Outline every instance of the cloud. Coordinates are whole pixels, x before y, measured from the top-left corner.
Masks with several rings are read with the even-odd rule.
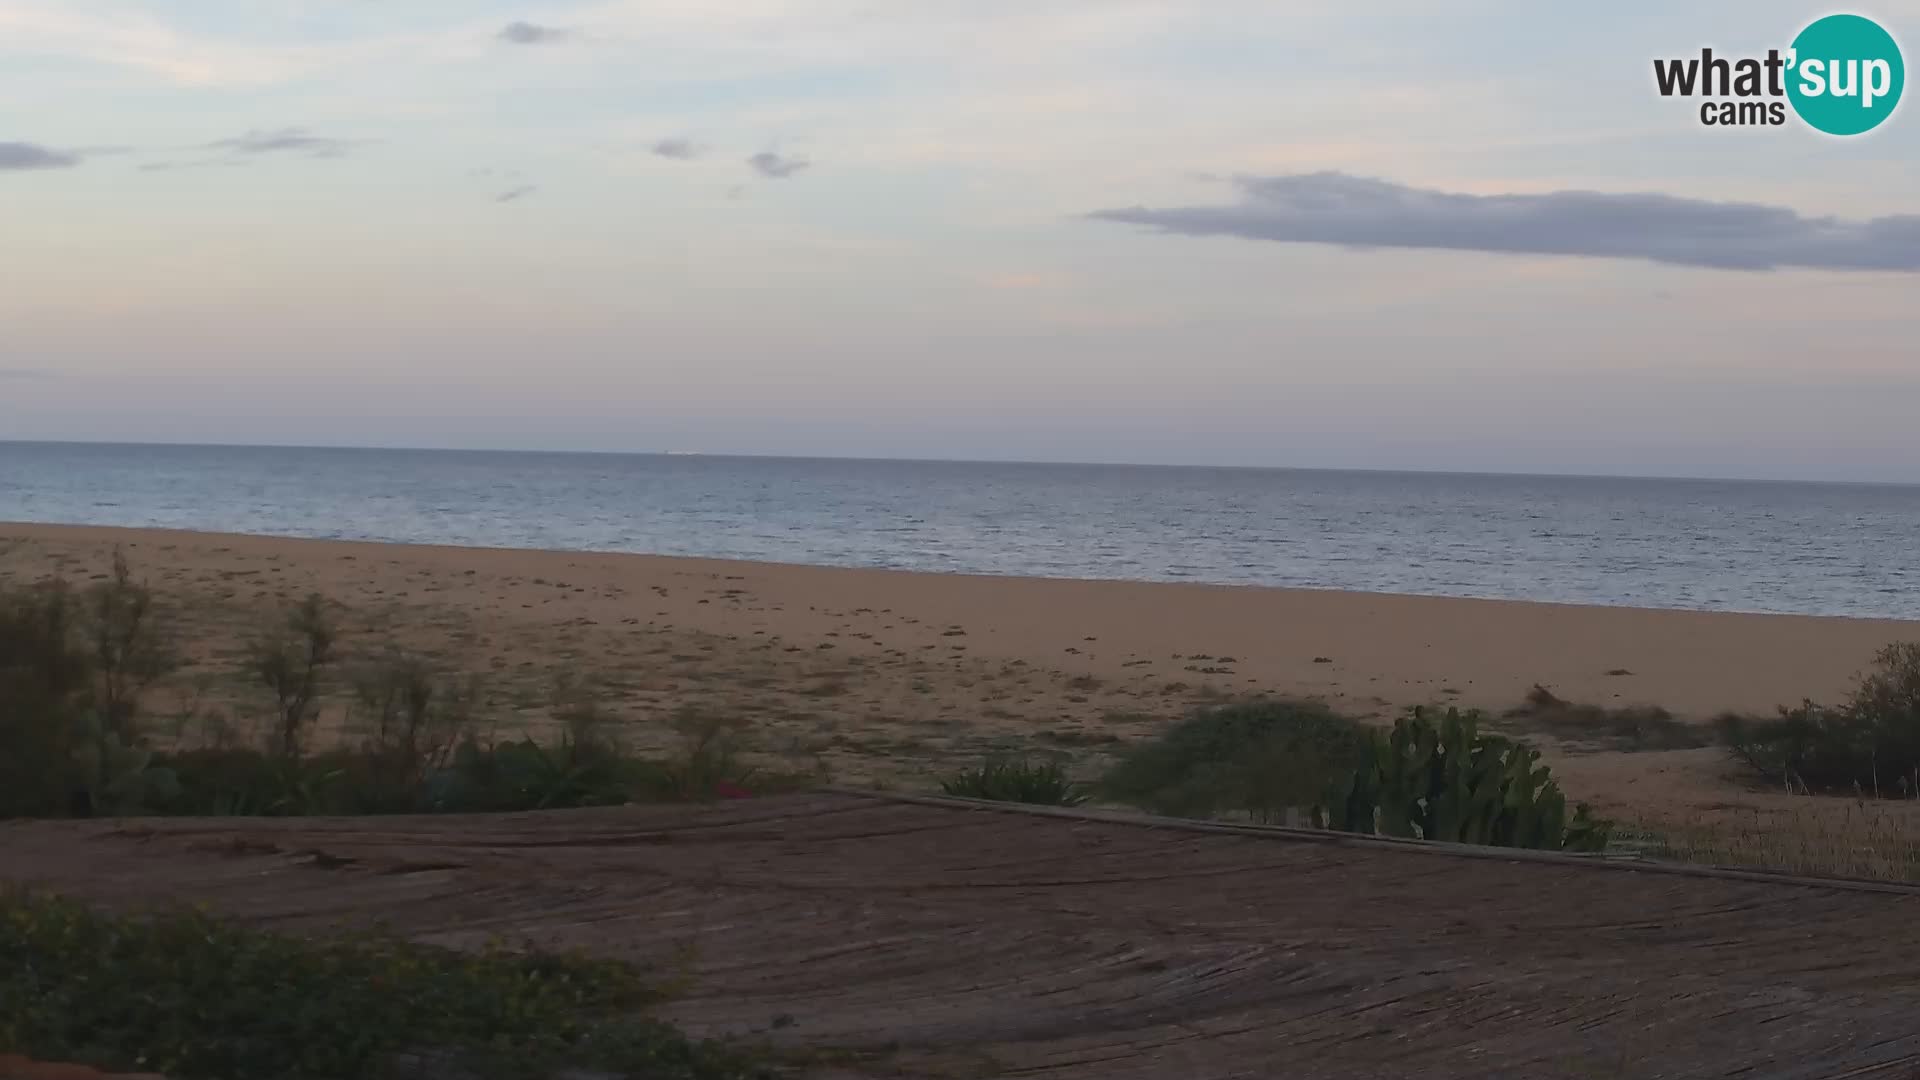
[[[524,21],[515,21],[502,28],[497,35],[500,39],[516,44],[529,45],[548,44],[563,40],[572,36],[574,31],[562,28],[544,26]]]
[[[179,161],[171,160],[162,160],[141,164],[136,168],[142,172],[161,172],[218,167],[243,167],[251,164],[250,159],[239,157],[220,157]]]
[[[810,167],[810,162],[802,158],[784,157],[772,151],[764,151],[756,154],[747,159],[747,164],[762,176],[772,179],[787,179]]]
[[[652,144],[651,151],[654,155],[675,160],[691,160],[701,155],[705,150],[689,138],[681,137],[667,137]]]
[[[177,12],[169,18],[138,9],[191,6],[100,2],[80,5],[69,0],[3,0],[0,4],[0,53],[71,58],[144,72],[179,84],[202,86],[265,84],[367,64],[415,64],[451,54],[456,41],[451,32],[378,36],[358,35],[321,42],[276,41],[225,33],[194,32],[176,23],[187,22]]]
[[[0,142],[0,171],[19,171],[67,168],[80,164],[81,157],[76,153],[57,151],[26,142]]]
[[[224,150],[239,154],[300,153],[314,157],[340,157],[360,143],[355,141],[319,136],[303,128],[283,128],[270,130],[253,130],[237,137],[219,140],[206,144],[207,148]]]
[[[1742,270],[1800,268],[1920,272],[1920,214],[1850,221],[1802,215],[1790,208],[1669,196],[1568,191],[1539,194],[1473,195],[1435,191],[1335,172],[1309,174],[1236,178],[1240,199],[1227,205],[1163,208],[1136,207],[1096,211],[1094,219],[1147,226],[1176,234],[1233,236],[1278,242],[1635,259],[1686,266]]]
[[[539,190],[536,185],[522,185],[503,192],[496,196],[494,201],[498,203],[506,203],[516,201],[531,195]]]

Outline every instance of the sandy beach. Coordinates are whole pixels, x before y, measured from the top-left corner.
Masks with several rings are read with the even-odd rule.
[[[1003,578],[779,565],[624,554],[428,547],[95,527],[0,524],[0,580],[25,581],[56,574],[81,582],[103,572],[119,547],[177,618],[192,663],[175,678],[175,692],[244,717],[253,704],[231,668],[240,648],[288,600],[315,591],[342,605],[349,651],[363,657],[395,644],[486,679],[491,721],[503,730],[540,728],[559,673],[591,679],[623,733],[641,747],[673,739],[673,717],[687,710],[741,719],[766,753],[818,763],[840,782],[924,787],[939,770],[995,752],[1059,752],[1072,757],[1154,729],[1203,703],[1253,695],[1314,696],[1357,716],[1387,719],[1406,706],[1440,702],[1503,712],[1539,683],[1568,701],[1660,705],[1691,721],[1725,710],[1768,712],[1781,703],[1838,698],[1880,645],[1920,635],[1920,622],[1629,609],[1231,586]],[[1664,774],[1666,790],[1704,792],[1726,771],[1719,752],[1710,749],[1652,754],[1585,754],[1557,765],[1575,794],[1599,799]]]

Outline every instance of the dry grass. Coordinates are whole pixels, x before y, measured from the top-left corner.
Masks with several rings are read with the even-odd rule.
[[[1644,831],[1640,841],[1626,844],[1650,856],[1690,863],[1743,867],[1814,876],[1835,876],[1920,884],[1920,803],[1913,801],[1844,800],[1809,795],[1781,808],[1732,808],[1716,811],[1699,823],[1676,827],[1662,823]]]
[[[1685,723],[1659,706],[1606,707],[1563,700],[1542,685],[1534,685],[1522,705],[1504,712],[1495,726],[1517,734],[1539,733],[1551,736],[1571,748],[1636,752],[1698,748],[1711,744],[1712,732],[1704,726]]]

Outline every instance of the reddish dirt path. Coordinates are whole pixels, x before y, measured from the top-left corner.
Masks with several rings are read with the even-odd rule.
[[[842,794],[822,794],[693,808],[634,808],[512,816],[290,821],[186,820],[0,825],[0,880],[30,881],[113,905],[190,898],[260,923],[298,928],[378,918],[421,938],[463,945],[501,934],[647,960],[690,963],[693,984],[669,1015],[697,1032],[765,1035],[787,1045],[894,1050],[876,1075],[1114,1079],[1255,1077],[1920,1077],[1920,891],[1854,889],[1456,855]]]

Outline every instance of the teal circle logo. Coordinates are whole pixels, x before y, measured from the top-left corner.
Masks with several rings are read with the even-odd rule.
[[[1837,136],[1859,135],[1877,127],[1895,111],[1904,89],[1904,63],[1898,44],[1880,24],[1859,15],[1837,14],[1821,18],[1804,28],[1793,41],[1787,92],[1793,108],[1805,123],[1822,132]]]

